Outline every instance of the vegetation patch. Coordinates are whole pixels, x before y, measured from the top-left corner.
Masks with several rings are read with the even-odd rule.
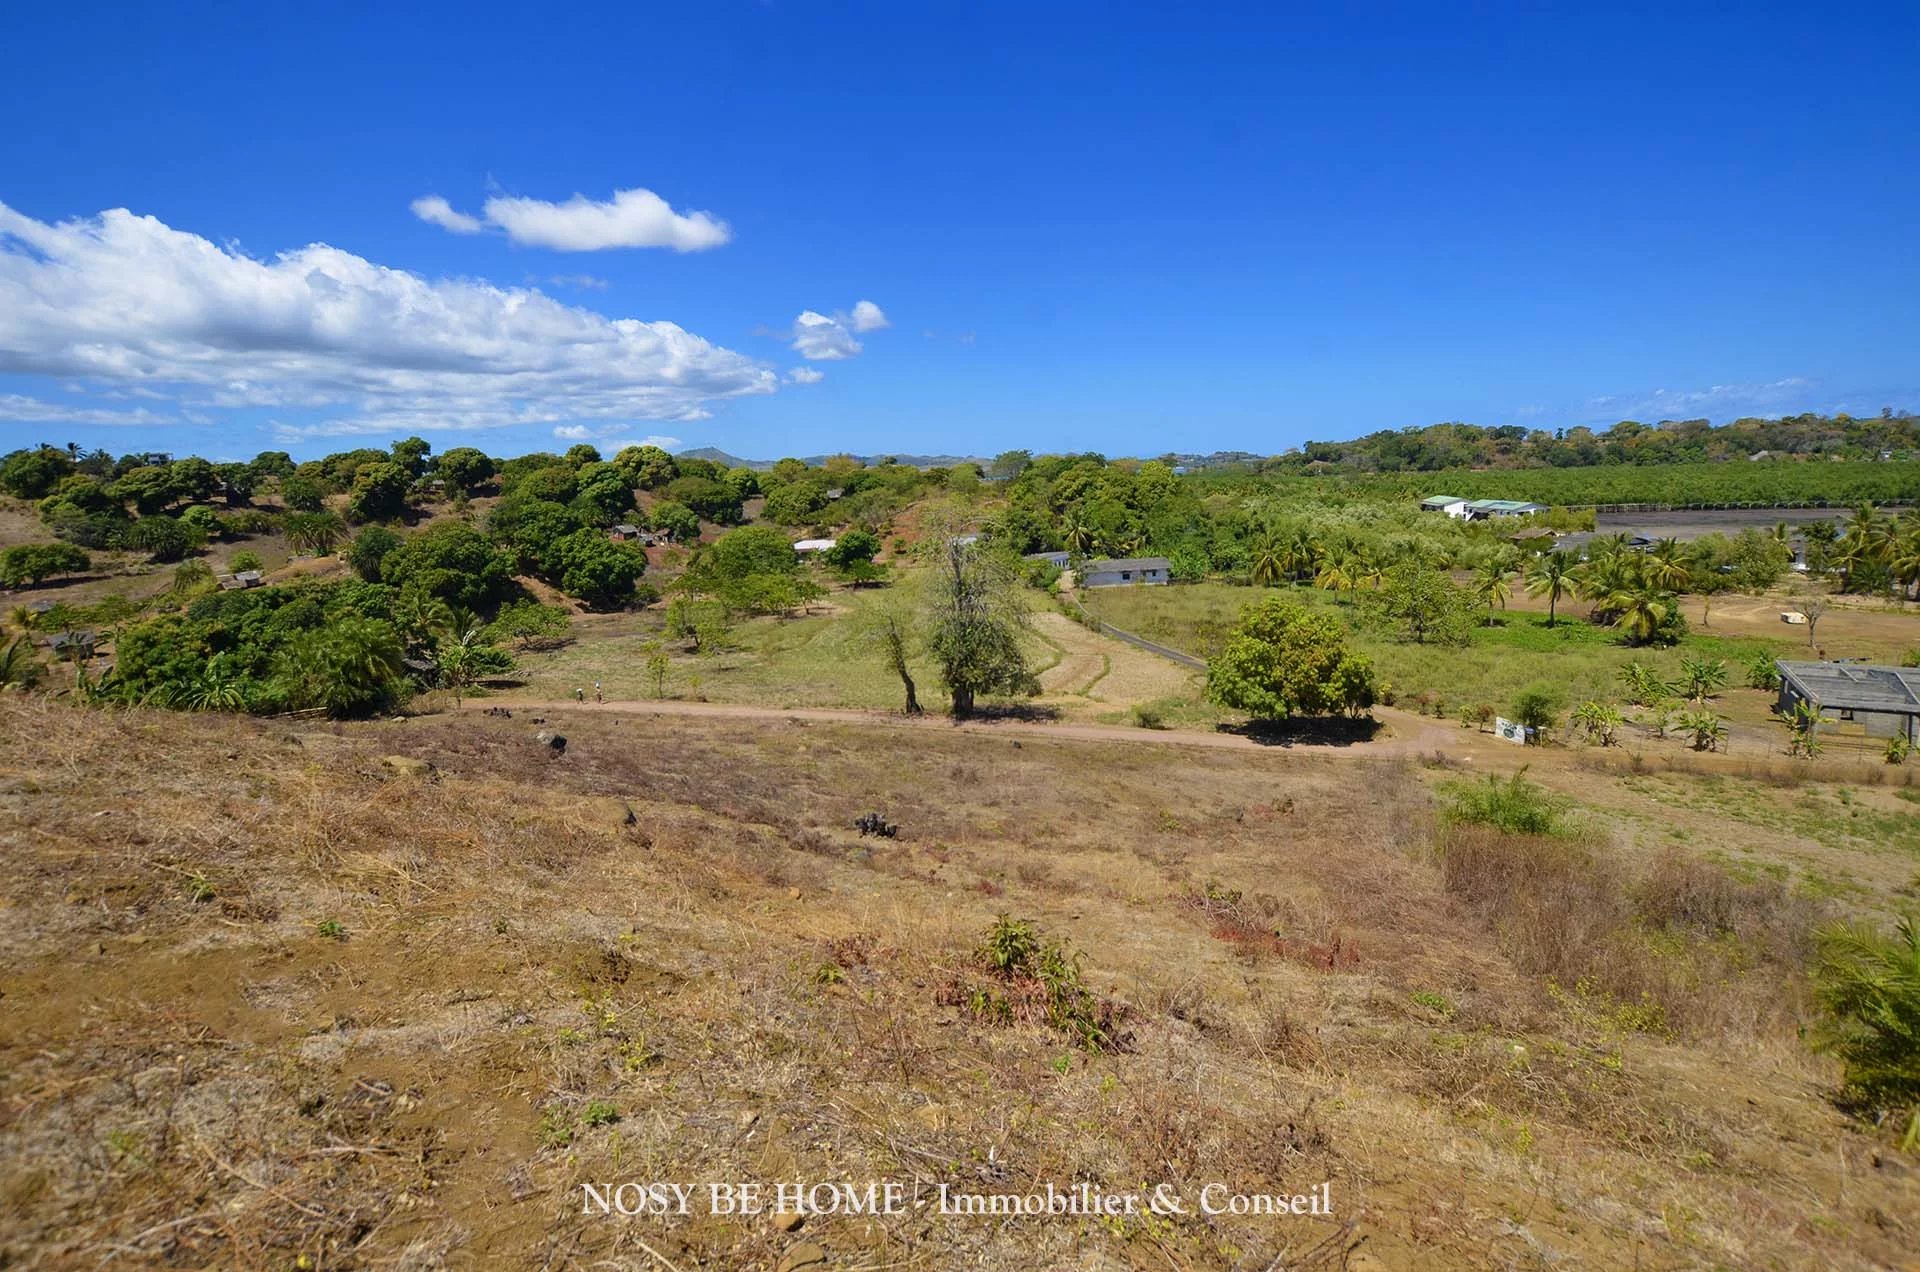
[[[997,1025],[1038,1024],[1063,1032],[1077,1045],[1089,1051],[1114,1052],[1129,1050],[1133,1036],[1123,1028],[1131,1009],[1116,1000],[1100,997],[1084,986],[1080,969],[1081,957],[1066,941],[1046,938],[1031,921],[1002,916],[988,928],[968,967],[948,978],[935,995],[940,1005],[960,1007],[977,1019]]]

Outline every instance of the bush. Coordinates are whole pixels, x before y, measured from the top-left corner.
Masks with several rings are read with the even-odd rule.
[[[1551,795],[1543,788],[1525,779],[1523,773],[1517,773],[1505,781],[1490,775],[1482,783],[1461,785],[1454,788],[1443,815],[1451,822],[1490,825],[1510,834],[1550,835],[1563,830],[1565,802]]]
[[[365,528],[355,537],[345,555],[347,563],[363,581],[376,582],[382,579],[381,566],[386,555],[401,544],[401,537],[387,527],[375,525]]]
[[[1860,1108],[1910,1116],[1902,1146],[1909,1150],[1920,1145],[1920,926],[1911,914],[1900,919],[1891,935],[1864,924],[1831,925],[1820,933],[1815,989],[1828,1018],[1816,1042],[1840,1058],[1845,1068],[1845,1098]]]
[[[1084,986],[1080,971],[1080,956],[1063,941],[1044,939],[1032,922],[1003,915],[989,928],[973,954],[973,963],[988,979],[983,983],[968,976],[955,976],[936,995],[942,1005],[961,1006],[977,1018],[996,1024],[1042,1023],[1069,1035],[1075,1043],[1093,1052],[1126,1050],[1132,1038],[1118,1029],[1127,1009],[1109,1000],[1099,998]]]
[[[1545,739],[1544,735],[1558,725],[1561,700],[1557,691],[1546,685],[1535,685],[1523,691],[1515,700],[1513,705],[1514,719],[1528,730],[1527,737],[1530,745]]]
[[[86,551],[70,543],[16,545],[0,553],[0,585],[13,588],[28,584],[37,584],[46,578],[87,571],[92,563]]]
[[[262,570],[265,564],[259,553],[249,550],[243,550],[232,554],[228,562],[228,571],[235,573]]]

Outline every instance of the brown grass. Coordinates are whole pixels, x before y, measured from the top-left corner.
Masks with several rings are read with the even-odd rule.
[[[0,755],[0,820],[10,869],[0,882],[0,1265],[326,1267],[772,1267],[793,1237],[759,1221],[583,1219],[579,1183],[610,1179],[890,1179],[1015,1188],[1046,1181],[1276,1189],[1333,1180],[1335,1221],[1183,1216],[1161,1225],[813,1217],[802,1230],[841,1266],[1256,1268],[1340,1263],[1355,1246],[1397,1266],[1645,1266],[1887,1266],[1920,1243],[1915,1177],[1822,1099],[1833,1073],[1791,1040],[1791,900],[1701,873],[1689,857],[1611,874],[1603,851],[1542,865],[1480,842],[1431,863],[1432,821],[1417,769],[1288,753],[1197,752],[929,731],[912,738],[871,726],[566,715],[567,757],[551,761],[523,713],[335,726],[83,709],[0,696],[0,732],[35,741]],[[1126,1008],[1131,1051],[1093,1055],[1043,1025],[992,1026],[934,998],[1001,911],[1030,916],[1080,949],[1089,990]],[[1725,959],[1697,963],[1699,1010],[1672,1000],[1670,1037],[1618,1029],[1607,1005],[1682,990],[1609,958],[1636,931]],[[1361,952],[1331,965],[1212,936],[1223,919],[1191,899],[1239,891],[1234,918],[1291,941]],[[871,809],[902,827],[897,840],[860,839],[850,822]],[[379,763],[389,753],[431,759],[431,780],[397,777]],[[1589,903],[1610,921],[1551,931]],[[1552,897],[1519,914],[1514,898],[1537,887]],[[1578,994],[1579,969],[1612,997]]]

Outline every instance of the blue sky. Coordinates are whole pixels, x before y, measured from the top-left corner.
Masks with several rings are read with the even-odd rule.
[[[1257,450],[1447,419],[1536,426],[1920,405],[1920,104],[1907,86],[1920,35],[1915,5],[1776,8],[1378,8],[1358,16],[1275,7],[837,5],[716,2],[535,11],[521,6],[35,6],[11,12],[0,110],[0,448],[44,440],[244,457],[269,447],[310,455],[407,434],[509,454],[589,437],[608,447],[654,435],[758,457],[826,451]]]

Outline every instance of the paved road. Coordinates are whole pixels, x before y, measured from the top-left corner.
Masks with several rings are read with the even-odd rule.
[[[466,701],[461,709],[472,711],[503,705],[517,712],[683,716],[750,721],[803,721],[864,724],[905,729],[954,731],[1018,738],[1055,739],[1267,752],[1288,751],[1357,759],[1430,753],[1439,749],[1458,750],[1461,731],[1425,721],[1410,714],[1384,709],[1376,713],[1389,727],[1388,736],[1374,741],[1350,744],[1282,743],[1258,741],[1235,733],[1143,729],[1138,727],[996,720],[977,720],[955,723],[942,716],[908,717],[897,713],[827,708],[780,708],[742,704],[702,703],[666,700],[595,703],[492,698]]]

